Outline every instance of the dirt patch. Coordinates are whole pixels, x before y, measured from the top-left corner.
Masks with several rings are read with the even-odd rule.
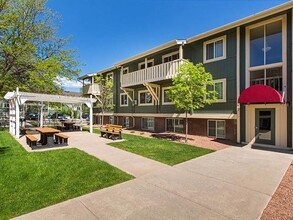
[[[199,147],[216,150],[221,150],[227,148],[231,146],[239,146],[234,142],[226,140],[217,139],[204,136],[191,135],[187,135],[187,144],[193,145]],[[183,143],[185,143],[185,135],[183,134],[171,133],[167,132],[159,133],[154,133],[145,131],[129,130],[123,130],[123,133],[146,137],[164,139],[178,142]]]
[[[293,218],[293,162],[292,162],[287,171],[280,184],[262,215],[260,220],[292,220]]]

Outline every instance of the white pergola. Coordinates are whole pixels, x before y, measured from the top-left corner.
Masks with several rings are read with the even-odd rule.
[[[94,132],[93,131],[93,104],[97,101],[92,96],[88,98],[69,96],[56,95],[42,94],[36,93],[20,92],[18,88],[15,90],[17,91],[9,92],[3,97],[9,101],[9,130],[12,135],[19,139],[20,135],[20,108],[26,101],[30,101],[41,102],[41,103],[46,102],[60,103],[69,104],[72,106],[80,106],[85,103],[90,110],[90,133]],[[40,124],[41,128],[43,125],[43,105],[41,105]]]

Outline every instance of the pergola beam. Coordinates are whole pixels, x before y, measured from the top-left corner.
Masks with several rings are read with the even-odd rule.
[[[90,98],[76,97],[70,96],[54,95],[34,93],[20,92],[19,93],[18,87],[15,92],[8,92],[4,97],[5,99],[10,101],[11,106],[9,110],[10,120],[10,133],[16,137],[17,138],[19,138],[20,124],[19,122],[20,118],[19,113],[20,115],[20,106],[24,104],[27,101],[33,101],[40,102],[42,103],[41,108],[41,127],[43,124],[42,120],[43,110],[42,111],[43,106],[43,102],[52,102],[59,103],[74,104],[79,105],[86,104],[90,109],[90,131],[92,134],[93,130],[93,105],[96,101],[96,99],[92,98],[92,95]]]

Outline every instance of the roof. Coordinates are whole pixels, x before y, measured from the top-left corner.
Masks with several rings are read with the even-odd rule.
[[[238,103],[241,104],[251,104],[270,103],[282,103],[283,105],[284,101],[283,98],[280,93],[273,88],[269,86],[263,85],[253,85],[244,90],[240,95],[238,99]]]
[[[9,92],[3,97],[7,100],[13,100],[11,99],[19,98],[21,104],[23,104],[27,101],[49,102],[53,102],[71,104],[85,104],[89,107],[92,103],[96,102],[96,99],[92,98],[93,99],[81,97],[68,96],[58,95],[42,94],[38,93],[18,92]]]
[[[259,19],[263,18],[270,15],[270,14],[274,14],[279,12],[293,8],[293,1],[290,1],[283,4],[277,6],[252,15],[236,21],[222,26],[189,38],[186,40],[174,40],[151,49],[126,59],[118,62],[111,68],[95,73],[93,74],[98,74],[106,72],[110,69],[113,69],[118,68],[122,65],[138,59],[142,58],[159,51],[175,46],[179,44],[187,44],[204,38],[224,31],[229,29],[234,28],[239,26],[253,21]],[[82,76],[78,79],[83,79],[88,78],[92,76],[91,74],[87,74],[87,75]]]
[[[78,78],[80,80],[81,80],[93,77],[93,76],[101,74],[115,70],[117,67],[115,66],[108,68],[100,71],[98,72],[86,74]]]
[[[217,28],[213,29],[209,31],[192,37],[188,39],[187,38],[187,43],[191,43],[192,42],[215,34],[229,29],[234,28],[253,21],[259,19],[266,17],[270,15],[293,8],[293,1],[290,1],[285,3],[266,10],[260,12],[255,14],[236,21]]]
[[[179,40],[174,40],[159,46],[136,55],[124,60],[117,63],[114,65],[118,67],[124,64],[132,61],[135,60],[142,58],[159,51],[169,48],[173,46],[184,44],[186,43],[186,40],[184,39],[177,39]]]

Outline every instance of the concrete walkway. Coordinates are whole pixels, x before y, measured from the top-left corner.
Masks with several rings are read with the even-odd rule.
[[[121,169],[136,175],[136,179],[73,199],[21,216],[15,219],[138,219],[258,219],[275,191],[293,158],[293,154],[287,154],[240,148],[230,148],[207,155],[172,167],[125,152],[100,143],[110,141],[105,139],[100,140],[98,136],[88,135],[85,139],[84,136],[76,137],[80,142],[78,148],[109,162]],[[99,139],[96,145],[90,145],[90,136]],[[74,136],[69,139],[74,143]]]

